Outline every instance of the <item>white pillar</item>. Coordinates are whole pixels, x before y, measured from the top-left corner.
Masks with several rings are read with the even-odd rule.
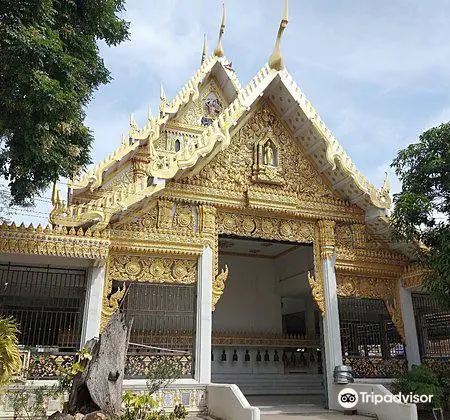
[[[210,247],[205,247],[199,260],[197,302],[196,336],[195,359],[195,379],[202,384],[209,384],[211,381],[211,350],[212,328],[212,287],[213,265],[213,253]]]
[[[332,256],[322,260],[325,308],[325,315],[323,318],[323,332],[325,356],[325,368],[327,383],[326,387],[328,399],[328,407],[331,409],[339,409],[338,401],[334,401],[333,382],[333,374],[335,366],[342,365],[342,353],[339,316],[337,291],[335,271],[335,262],[336,256],[334,252]]]
[[[84,313],[83,325],[81,343],[82,346],[89,340],[100,335],[100,326],[102,306],[105,272],[105,266],[103,263],[102,265],[91,267],[88,273],[89,278],[88,281],[88,286],[86,294],[86,301]]]
[[[421,363],[419,347],[416,326],[413,306],[411,292],[410,290],[404,288],[401,284],[401,280],[399,280],[400,301],[403,320],[405,337],[406,352],[409,370],[414,365],[418,365]]]

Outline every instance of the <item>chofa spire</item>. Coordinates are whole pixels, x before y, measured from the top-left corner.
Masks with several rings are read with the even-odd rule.
[[[269,59],[269,67],[275,70],[280,71],[284,69],[284,61],[281,52],[280,46],[283,33],[287,26],[288,22],[288,0],[285,0],[285,5],[283,17],[280,24],[275,45],[273,52]]]
[[[226,22],[226,10],[224,2],[223,4],[223,12],[221,26],[220,26],[218,42],[216,49],[214,51],[214,55],[218,57],[223,57],[224,55],[224,50],[222,44],[222,38],[225,30]]]
[[[206,32],[204,35],[203,43],[203,47],[201,61],[201,66],[205,62],[207,54],[207,41]]]

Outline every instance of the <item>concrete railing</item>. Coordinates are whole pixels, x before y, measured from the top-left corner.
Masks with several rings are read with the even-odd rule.
[[[215,418],[231,420],[260,420],[260,412],[259,408],[251,407],[247,400],[240,390],[238,386],[233,384],[212,384],[207,386],[208,403],[207,401],[209,414]]]
[[[343,411],[343,409],[338,402],[338,395],[341,390],[345,388],[350,388],[359,393],[359,399],[357,405],[352,409],[357,410],[358,414],[376,415],[379,420],[418,420],[417,408],[415,404],[408,404],[397,402],[380,402],[375,405],[374,398],[369,398],[367,402],[363,401],[362,402],[361,393],[373,394],[376,396],[380,396],[393,395],[390,391],[382,385],[376,384],[353,383],[346,385],[333,385],[332,401],[329,401],[329,407],[334,410]]]

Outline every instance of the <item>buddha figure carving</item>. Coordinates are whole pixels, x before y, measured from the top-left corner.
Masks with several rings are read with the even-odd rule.
[[[275,154],[273,147],[270,141],[268,141],[265,145],[263,151],[264,164],[268,166],[276,167]]]

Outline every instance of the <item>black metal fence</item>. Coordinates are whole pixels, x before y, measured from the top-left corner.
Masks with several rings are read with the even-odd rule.
[[[74,350],[79,348],[81,336],[87,281],[86,270],[48,267],[27,266],[12,264],[0,264],[0,315],[14,317],[19,325],[20,333],[20,344],[33,347],[49,347],[56,350]]]
[[[427,294],[419,293],[413,293],[412,296],[414,310],[420,351],[422,359],[429,358],[450,358],[450,310],[446,310],[441,307],[436,299]]]
[[[352,365],[359,377],[388,377],[393,376],[406,368],[405,359],[405,349],[400,336],[393,324],[383,300],[346,297],[338,297],[339,306],[340,328],[343,358],[346,363]]]
[[[134,376],[144,376],[150,365],[157,360],[170,360],[179,365],[182,376],[189,376],[193,374],[192,364],[194,345],[196,314],[196,285],[161,284],[143,283],[129,283],[126,295],[121,306],[127,317],[133,319],[132,331],[130,336],[129,357],[132,362],[128,369],[128,374]],[[113,290],[119,287],[123,283],[114,281]]]

